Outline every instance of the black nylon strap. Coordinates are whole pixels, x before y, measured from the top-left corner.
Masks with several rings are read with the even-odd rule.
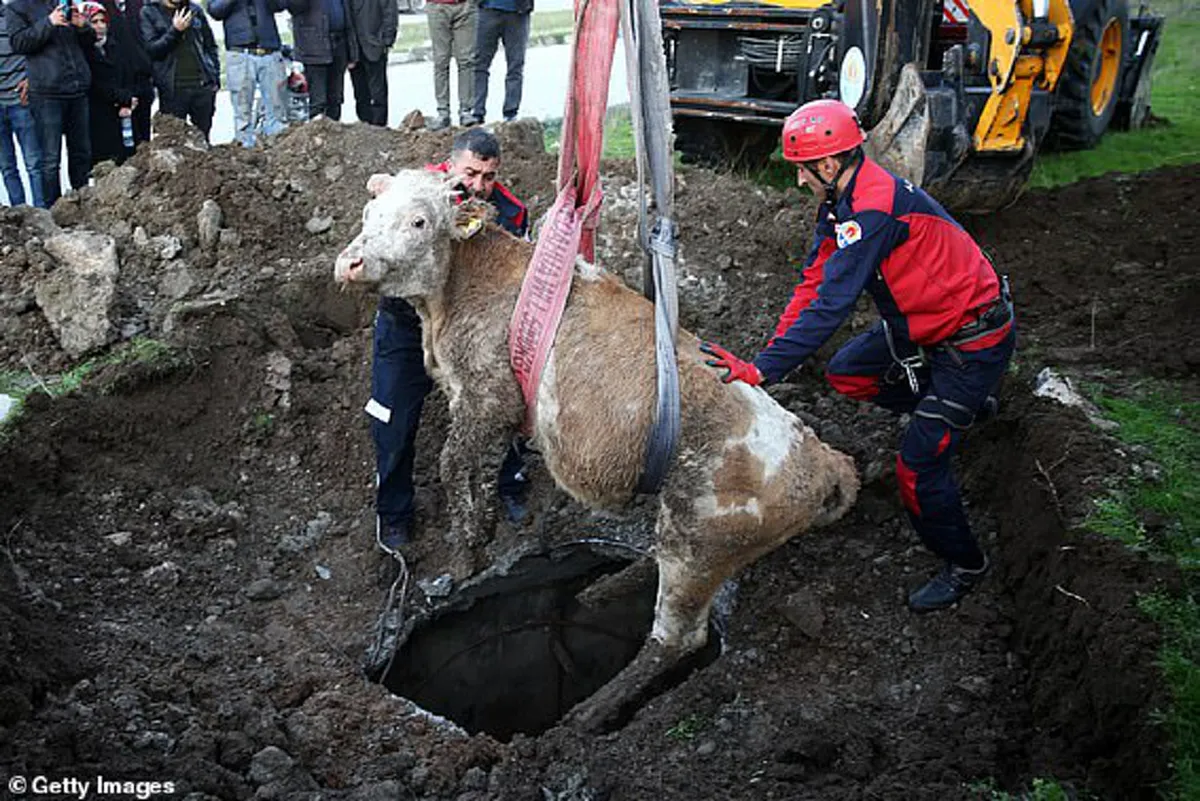
[[[673,464],[680,428],[680,401],[676,347],[678,310],[675,277],[676,231],[673,216],[672,124],[669,103],[669,87],[657,0],[624,0],[621,4],[621,27],[625,46],[638,171],[640,239],[646,256],[642,293],[655,303],[655,344],[657,375],[657,402],[654,422],[649,434],[637,491],[644,493],[658,493]],[[650,173],[650,186],[658,219],[649,227],[644,187],[646,167]]]

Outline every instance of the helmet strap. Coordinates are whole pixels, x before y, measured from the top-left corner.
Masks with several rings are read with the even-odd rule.
[[[848,157],[844,159],[836,175],[829,182],[821,181],[825,191],[825,201],[832,211],[836,206],[838,197],[837,187],[842,177],[847,171],[861,163],[863,159],[863,152],[861,146],[855,147]],[[820,178],[819,173],[814,173]]]

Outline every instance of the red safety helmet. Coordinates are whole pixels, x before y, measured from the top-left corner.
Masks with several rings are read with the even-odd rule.
[[[825,99],[808,102],[797,109],[785,120],[782,132],[783,155],[786,160],[796,163],[812,162],[827,156],[836,155],[850,150],[864,143],[864,136],[855,113],[850,107],[838,100]]]

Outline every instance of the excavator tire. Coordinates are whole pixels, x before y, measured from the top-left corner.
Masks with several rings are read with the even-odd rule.
[[[1116,109],[1129,46],[1129,14],[1127,0],[1098,0],[1076,22],[1075,35],[1070,47],[1056,93],[1053,116],[1046,145],[1061,150],[1088,149],[1095,145],[1108,127]]]

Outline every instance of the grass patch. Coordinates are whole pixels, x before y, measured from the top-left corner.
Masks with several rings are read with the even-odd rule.
[[[139,337],[116,347],[104,355],[83,361],[68,371],[59,374],[42,376],[32,370],[0,372],[0,392],[14,398],[15,404],[9,415],[0,426],[0,436],[6,435],[20,416],[25,401],[31,394],[40,393],[53,398],[62,397],[80,389],[90,377],[103,367],[125,364],[143,364],[158,370],[171,370],[185,361],[180,353],[170,346],[158,340],[143,337]]]
[[[1180,800],[1200,798],[1200,608],[1195,599],[1200,582],[1200,481],[1200,403],[1183,401],[1168,390],[1156,388],[1131,398],[1115,398],[1093,393],[1095,402],[1120,426],[1115,435],[1158,467],[1099,501],[1084,526],[1160,557],[1170,558],[1184,570],[1187,588],[1181,598],[1153,595],[1139,599],[1139,609],[1160,625],[1164,637],[1157,660],[1172,699],[1169,708],[1157,715],[1171,742],[1173,782],[1163,797]]]
[[[705,720],[699,713],[692,713],[679,721],[666,731],[666,736],[677,741],[684,742],[693,740],[705,726]]]
[[[627,104],[610,107],[606,114],[603,141],[602,158],[611,159],[634,159],[636,152],[632,128],[631,111]],[[548,152],[557,153],[560,147],[563,121],[560,117],[543,122],[544,141]]]
[[[1159,9],[1167,18],[1152,74],[1152,113],[1165,123],[1134,131],[1108,131],[1095,149],[1084,151],[1039,154],[1030,182],[1030,187],[1052,187],[1115,171],[1129,173],[1145,171],[1162,166],[1176,166],[1200,162],[1200,110],[1194,99],[1200,92],[1200,11],[1194,4],[1189,8],[1175,4],[1166,4]]]
[[[1159,721],[1166,729],[1172,745],[1172,764],[1174,780],[1167,797],[1181,801],[1200,798],[1200,663],[1200,609],[1193,594],[1179,600],[1159,595],[1150,595],[1139,600],[1139,608],[1162,626],[1164,642],[1159,654],[1158,663],[1171,693],[1172,703],[1168,710],[1158,715]]]
[[[1154,475],[1144,476],[1109,497],[1099,500],[1087,523],[1088,527],[1132,545],[1168,556],[1189,571],[1200,567],[1200,403],[1183,401],[1163,391],[1156,391],[1137,398],[1115,398],[1100,395],[1094,399],[1108,417],[1118,423],[1117,437],[1132,446],[1144,450],[1158,467]],[[1144,521],[1149,518],[1158,524],[1155,535],[1148,536]]]
[[[1054,779],[1036,778],[1032,781],[1030,791],[1011,793],[998,789],[995,780],[989,779],[972,783],[967,787],[968,797],[976,801],[1071,801],[1088,797],[1066,789]]]

